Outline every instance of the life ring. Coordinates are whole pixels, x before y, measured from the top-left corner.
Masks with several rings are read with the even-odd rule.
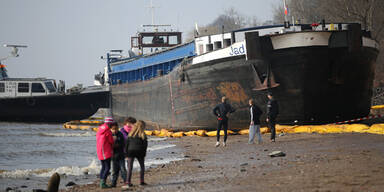
[[[27,97],[26,102],[29,106],[34,106],[36,103],[36,99],[32,98],[28,98]]]

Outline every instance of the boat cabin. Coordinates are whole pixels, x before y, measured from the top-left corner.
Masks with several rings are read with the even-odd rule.
[[[0,80],[0,99],[3,98],[24,97],[35,96],[40,96],[58,94],[58,92],[56,86],[55,80],[51,79],[39,78],[8,78],[6,79]]]

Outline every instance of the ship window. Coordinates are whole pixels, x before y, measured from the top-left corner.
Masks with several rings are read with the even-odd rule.
[[[49,92],[55,92],[56,90],[53,85],[52,82],[45,82],[45,84]]]
[[[32,92],[35,93],[45,93],[45,90],[41,83],[32,83]]]
[[[29,83],[18,83],[18,92],[21,93],[28,93],[29,91]]]
[[[4,83],[0,83],[0,92],[5,92],[5,84]]]
[[[178,43],[178,39],[176,35],[172,36],[169,36],[169,44],[172,45],[177,45]]]

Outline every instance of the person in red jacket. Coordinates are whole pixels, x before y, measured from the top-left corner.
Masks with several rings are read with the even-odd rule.
[[[113,149],[114,139],[111,132],[110,127],[111,123],[113,123],[113,119],[110,117],[106,117],[104,123],[105,124],[100,125],[98,129],[98,131],[96,135],[96,140],[97,154],[98,158],[101,162],[100,181],[100,187],[103,188],[108,188],[110,187],[106,184],[106,180],[108,176],[110,170],[111,164],[111,158],[113,154]]]

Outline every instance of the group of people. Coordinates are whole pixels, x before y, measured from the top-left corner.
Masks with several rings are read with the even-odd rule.
[[[116,187],[119,174],[120,173],[124,183],[123,188],[128,188],[132,186],[131,179],[133,164],[135,158],[137,159],[140,165],[140,185],[147,185],[144,181],[144,175],[145,167],[144,162],[148,144],[146,135],[144,131],[146,126],[143,120],[136,121],[136,119],[132,117],[128,117],[124,122],[124,127],[119,130],[118,123],[114,121],[111,117],[106,117],[103,124],[99,127],[96,136],[96,140],[97,154],[98,158],[101,162],[100,181],[100,188],[105,188]],[[110,173],[111,165],[112,163],[112,174],[111,185],[107,185],[107,178]]]
[[[144,121],[136,121],[134,117],[129,117],[125,120],[123,128],[119,129],[118,123],[114,121],[111,117],[106,117],[104,123],[99,128],[96,135],[96,140],[97,154],[98,158],[101,162],[100,181],[100,187],[105,188],[116,187],[119,174],[120,173],[124,183],[123,188],[128,188],[132,186],[131,179],[133,164],[135,158],[137,159],[140,165],[140,185],[147,185],[144,181],[144,175],[145,167],[144,163],[148,144],[146,135],[144,131],[146,126]],[[220,132],[222,128],[224,131],[224,137],[223,146],[226,146],[228,125],[228,114],[236,111],[227,101],[227,97],[222,97],[222,102],[213,109],[213,113],[217,118],[218,122],[216,147],[220,146]],[[250,98],[249,103],[250,124],[249,131],[249,144],[253,144],[255,135],[258,134],[258,143],[262,142],[260,131],[260,117],[263,112]],[[277,101],[273,99],[272,93],[268,93],[267,114],[266,122],[271,131],[271,141],[275,143],[275,137],[276,133],[275,128],[275,121],[278,114],[279,113]],[[111,185],[107,185],[107,178],[110,173],[111,165],[112,163],[112,174]]]
[[[215,146],[218,147],[220,146],[220,132],[222,128],[224,132],[224,137],[223,146],[226,146],[228,125],[228,114],[235,112],[235,109],[231,105],[227,103],[227,98],[224,96],[221,103],[216,106],[213,110],[213,114],[217,117],[218,122],[217,133],[217,141]],[[249,99],[249,104],[250,123],[249,130],[249,138],[248,143],[251,144],[254,142],[254,138],[257,133],[258,136],[258,143],[261,144],[262,140],[260,132],[260,117],[263,113],[261,109],[255,104],[253,99]],[[278,102],[273,98],[272,92],[267,94],[268,99],[267,108],[267,117],[266,119],[267,125],[271,132],[271,142],[275,142],[276,133],[275,126],[277,116],[279,112]]]

